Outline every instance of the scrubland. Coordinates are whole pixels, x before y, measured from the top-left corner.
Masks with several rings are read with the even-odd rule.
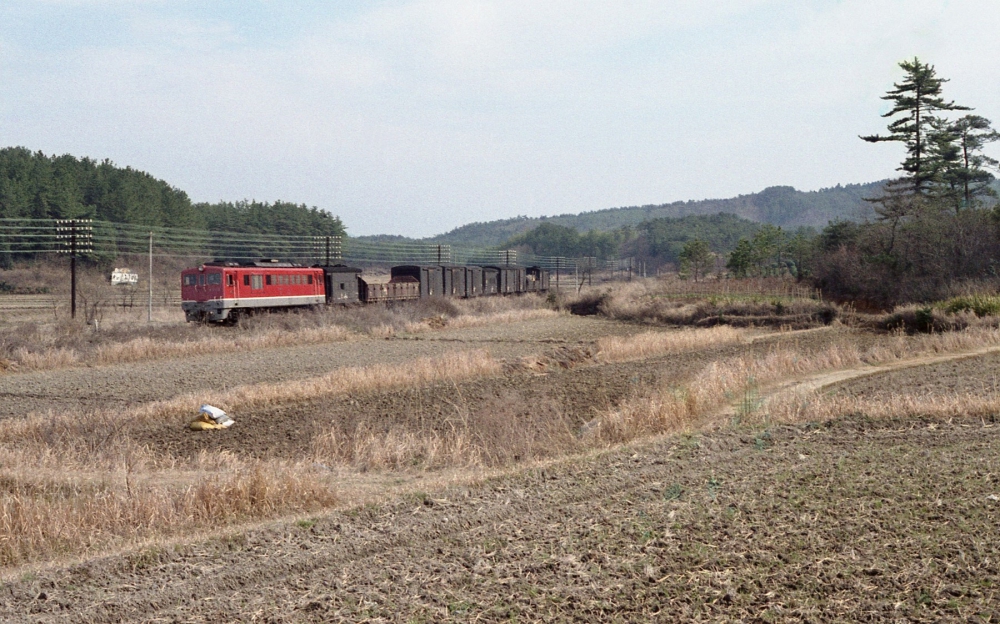
[[[547,297],[503,298],[254,317],[237,327],[206,328],[167,323],[159,329],[69,328],[64,342],[11,333],[3,344],[11,377],[44,370],[52,379],[85,366],[93,371],[148,360],[217,356],[219,372],[249,352],[271,354],[274,368],[295,366],[283,357],[299,344],[346,342],[361,351],[387,341],[406,341],[411,359],[354,366],[331,364],[323,374],[224,385],[132,403],[116,401],[86,409],[38,409],[6,419],[0,434],[0,557],[12,598],[0,605],[5,618],[134,619],[347,619],[469,620],[814,619],[828,612],[845,619],[960,619],[990,615],[997,574],[991,547],[967,532],[987,531],[995,519],[992,442],[1000,401],[992,371],[1000,358],[1000,332],[990,319],[958,304],[935,313],[967,321],[940,332],[885,322],[895,312],[865,316],[779,282],[757,284],[758,293],[722,292],[722,284],[674,287],[650,280]],[[202,402],[225,408],[238,422],[226,431],[192,432],[185,427]],[[218,569],[218,604],[191,599],[191,569]],[[242,575],[254,586],[249,592],[233,585]],[[163,588],[180,573],[176,591]],[[420,354],[428,344],[448,349]],[[289,585],[289,568],[303,580]]]

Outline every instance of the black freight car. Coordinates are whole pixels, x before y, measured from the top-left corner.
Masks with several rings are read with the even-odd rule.
[[[467,267],[455,265],[442,265],[443,285],[443,292],[445,296],[452,297],[464,298],[468,296],[466,279]]]
[[[486,296],[497,295],[499,292],[499,271],[496,267],[484,266],[482,269],[482,295]]]
[[[546,292],[549,288],[549,271],[537,266],[533,266],[526,269],[526,292]]]
[[[483,295],[483,268],[478,266],[468,266],[465,273],[466,281],[466,297],[477,297]]]
[[[497,287],[496,293],[501,294],[514,294],[526,292],[526,277],[525,268],[509,265],[501,265],[484,267],[484,282],[485,280],[485,269],[491,269],[496,271]]]
[[[343,265],[322,266],[324,273],[325,299],[327,304],[339,303],[343,304],[358,303],[360,291],[359,282],[362,269],[350,267]]]
[[[391,276],[394,280],[404,277],[411,277],[417,280],[420,286],[420,298],[436,296],[441,296],[445,294],[444,283],[443,270],[441,266],[429,265],[400,265],[391,268]]]

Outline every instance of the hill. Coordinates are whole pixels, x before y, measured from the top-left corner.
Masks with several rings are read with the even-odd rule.
[[[590,256],[605,260],[617,258],[623,252],[649,259],[656,259],[657,263],[677,262],[679,253],[686,242],[697,239],[707,242],[712,251],[723,253],[730,252],[740,239],[753,236],[762,224],[727,213],[720,213],[713,215],[690,215],[683,217],[662,217],[643,222],[636,227],[624,226],[608,231],[590,230],[581,235],[576,229],[546,221],[525,233],[514,236],[505,243],[507,247],[527,250],[536,255],[572,257]]]
[[[678,218],[695,215],[707,216],[722,213],[733,214],[753,222],[770,223],[790,230],[803,226],[822,227],[832,220],[841,219],[855,220],[867,206],[863,198],[875,195],[882,182],[864,184],[839,185],[835,187],[805,192],[786,186],[769,187],[758,193],[741,195],[734,198],[680,201],[667,204],[612,208],[589,212],[537,218],[525,217],[467,224],[444,234],[425,239],[426,242],[484,247],[497,246],[544,223],[549,223],[572,228],[580,232],[595,230],[605,232],[662,218]]]

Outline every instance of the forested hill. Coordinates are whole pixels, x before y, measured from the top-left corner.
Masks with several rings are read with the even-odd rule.
[[[344,235],[344,228],[339,218],[313,207],[281,201],[270,203],[251,201],[208,203],[193,203],[185,192],[144,172],[127,167],[121,168],[106,160],[100,162],[87,158],[79,159],[70,155],[50,156],[21,147],[0,149],[0,218],[25,218],[46,219],[89,218],[117,223],[147,226],[298,236]]]
[[[430,242],[479,246],[492,246],[499,245],[544,223],[550,223],[573,228],[580,232],[613,230],[626,226],[634,226],[659,218],[677,218],[692,215],[714,215],[720,213],[729,213],[757,222],[774,224],[789,229],[805,226],[823,227],[831,220],[843,219],[854,220],[869,204],[863,200],[876,194],[882,182],[855,184],[805,192],[786,186],[770,187],[758,193],[738,196],[734,198],[676,202],[668,204],[614,208],[582,213],[539,218],[521,217],[482,223],[472,223],[426,240]]]

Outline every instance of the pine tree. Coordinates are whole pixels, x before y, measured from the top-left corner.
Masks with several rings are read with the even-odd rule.
[[[679,255],[682,273],[690,274],[696,282],[698,281],[710,270],[715,258],[708,243],[700,239],[693,239],[686,243]]]
[[[952,123],[952,131],[956,138],[956,146],[960,154],[960,164],[955,176],[961,187],[965,207],[975,207],[977,200],[982,197],[995,197],[996,193],[990,186],[995,176],[986,168],[1000,169],[1000,162],[983,154],[981,150],[986,144],[1000,140],[1000,133],[992,129],[990,120],[977,115],[966,115]]]
[[[898,141],[905,144],[908,153],[898,170],[904,171],[913,194],[925,195],[940,171],[939,164],[934,157],[933,132],[939,112],[970,109],[945,100],[941,97],[942,85],[948,80],[937,77],[933,66],[921,62],[915,56],[912,61],[904,61],[899,64],[906,74],[903,82],[894,84],[894,88],[881,98],[895,103],[891,111],[881,116],[888,118],[900,116],[888,125],[889,135],[861,136],[863,140],[871,142]]]

